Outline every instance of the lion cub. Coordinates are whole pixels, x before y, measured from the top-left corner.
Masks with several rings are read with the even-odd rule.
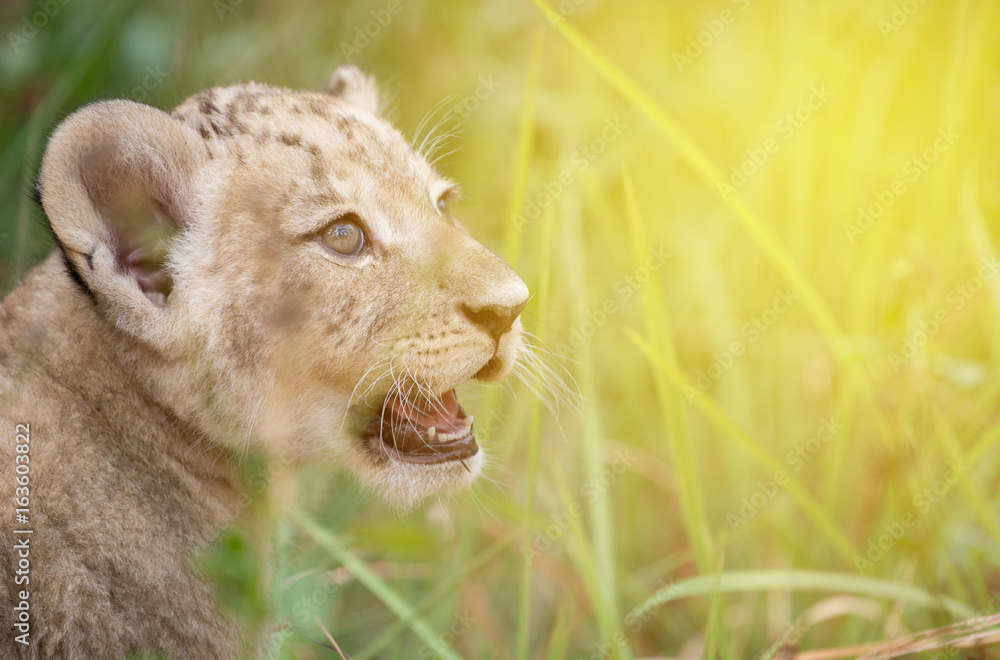
[[[97,659],[149,653],[188,660],[254,655],[261,639],[218,612],[210,587],[191,571],[189,560],[236,518],[252,515],[237,464],[250,448],[292,466],[309,461],[343,462],[389,502],[405,508],[429,494],[468,485],[483,465],[471,417],[459,405],[453,387],[471,378],[495,380],[509,372],[518,356],[527,288],[506,263],[479,243],[448,212],[454,187],[377,114],[375,86],[358,68],[337,69],[326,92],[293,91],[253,83],[201,92],[170,113],[121,99],[96,103],[71,114],[52,135],[44,157],[38,189],[59,248],[8,295],[0,308],[0,415],[6,438],[0,445],[3,541],[0,552],[0,656]]]

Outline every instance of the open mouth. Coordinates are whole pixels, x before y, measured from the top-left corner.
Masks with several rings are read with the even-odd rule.
[[[424,464],[433,464],[466,459],[476,455],[479,450],[472,431],[473,417],[466,414],[459,404],[454,390],[450,390],[436,399],[408,400],[400,396],[389,395],[364,431],[363,437],[375,450],[404,462]]]

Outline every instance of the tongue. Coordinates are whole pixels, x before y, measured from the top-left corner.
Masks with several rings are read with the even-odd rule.
[[[426,429],[433,427],[440,433],[449,433],[463,428],[468,425],[465,423],[466,415],[459,404],[454,390],[450,390],[435,401],[424,401],[412,403],[400,398],[393,399],[389,410],[390,414],[398,420],[408,422],[412,425]]]
[[[375,415],[365,431],[367,437],[379,451],[387,451],[390,447],[399,460],[416,463],[437,463],[468,458],[477,454],[479,449],[472,432],[473,418],[465,414],[458,402],[453,389],[434,401],[412,402],[393,397],[384,403],[384,408]]]

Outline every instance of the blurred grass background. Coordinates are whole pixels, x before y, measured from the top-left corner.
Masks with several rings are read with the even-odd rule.
[[[535,293],[524,321],[575,395],[561,396],[551,380],[541,400],[522,384],[464,387],[463,398],[493,465],[475,488],[400,517],[323,465],[303,476],[301,512],[277,511],[279,544],[273,588],[256,584],[243,537],[228,537],[213,558],[239,614],[290,624],[316,641],[331,637],[352,658],[475,657],[490,658],[771,657],[781,645],[809,649],[868,644],[983,614],[1000,614],[1000,410],[1000,279],[991,265],[1000,236],[1000,20],[997,1],[715,0],[706,2],[565,0],[548,8],[528,0],[287,2],[220,0],[202,3],[42,0],[1,4],[0,95],[0,277],[5,291],[52,247],[28,195],[47,136],[71,111],[95,99],[124,96],[169,109],[202,88],[252,79],[288,87],[321,88],[335,65],[353,60],[381,80],[392,120],[409,136],[433,107],[455,133],[440,169],[464,184],[465,200],[455,211],[482,240],[508,258]],[[279,658],[340,658],[285,626],[273,641]]]

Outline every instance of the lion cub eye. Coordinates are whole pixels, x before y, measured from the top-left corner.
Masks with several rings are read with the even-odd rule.
[[[347,215],[336,220],[323,230],[320,235],[320,240],[333,251],[346,256],[353,256],[359,254],[364,246],[365,242],[364,234],[359,224],[352,215]]]

